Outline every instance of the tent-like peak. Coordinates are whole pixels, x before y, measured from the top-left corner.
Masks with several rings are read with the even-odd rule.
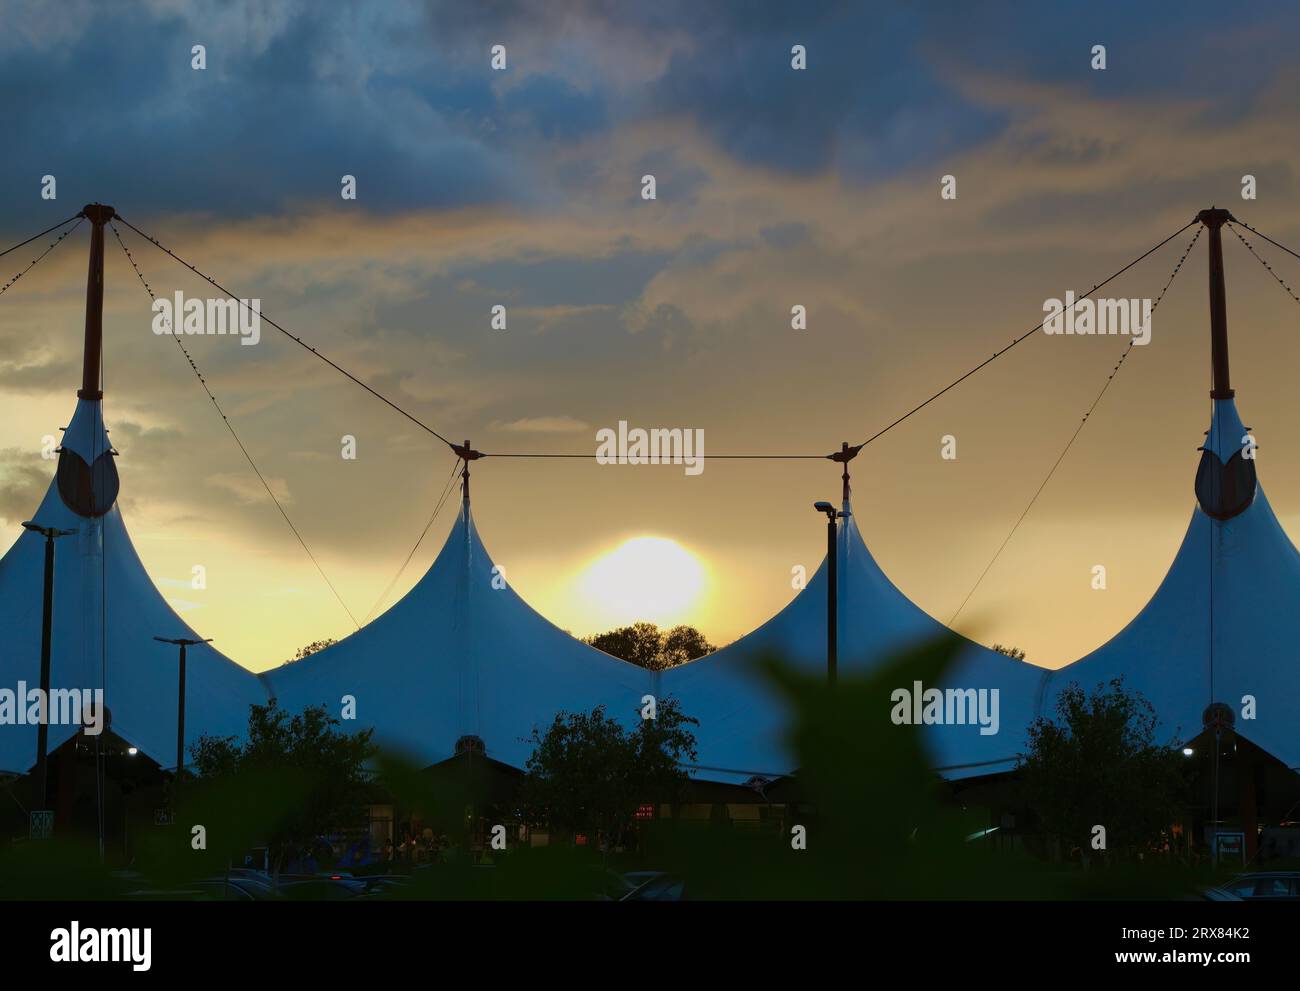
[[[40,526],[73,532],[55,540],[51,689],[104,690],[104,701],[111,714],[111,730],[166,767],[175,764],[178,667],[175,647],[155,642],[154,636],[197,638],[191,628],[176,615],[151,581],[133,545],[116,502],[116,470],[112,471],[112,497],[98,514],[86,515],[69,506],[65,491],[65,458],[76,457],[84,463],[113,466],[98,401],[82,398],[64,437],[58,474],[31,520]],[[44,556],[44,536],[25,530],[0,561],[0,683],[13,690],[21,680],[30,689],[40,685]],[[188,652],[186,736],[191,742],[201,734],[241,735],[246,731],[249,705],[267,700],[257,677],[204,643]],[[36,726],[0,725],[0,770],[24,771],[35,763]],[[50,725],[48,748],[52,751],[77,731],[76,726]],[[85,462],[98,449],[101,457]]]
[[[156,642],[155,637],[198,639],[173,611],[150,580],[132,544],[118,508],[119,478],[103,418],[102,333],[104,270],[104,227],[117,215],[111,206],[92,202],[80,214],[91,223],[82,377],[76,410],[63,435],[55,477],[31,522],[43,528],[68,531],[55,540],[50,677],[50,690],[102,691],[113,731],[165,766],[175,765],[179,669],[174,647]],[[0,561],[0,685],[39,690],[43,631],[45,536],[26,529]],[[249,705],[267,700],[258,678],[203,642],[190,649],[187,660],[186,740],[205,734],[240,736],[246,731]],[[37,726],[0,724],[0,770],[24,771],[36,763]],[[53,750],[78,730],[77,725],[50,725],[47,748]]]
[[[1238,714],[1237,731],[1290,766],[1300,768],[1300,737],[1295,730],[1300,708],[1300,665],[1295,654],[1300,638],[1300,553],[1284,533],[1257,480],[1254,443],[1238,413],[1230,380],[1225,276],[1221,242],[1221,226],[1234,220],[1227,210],[1209,209],[1197,215],[1209,233],[1209,261],[1212,415],[1195,481],[1197,504],[1177,556],[1151,600],[1121,632],[1090,654],[1052,674],[1048,698],[1054,701],[1072,681],[1085,690],[1120,677],[1152,702],[1165,736],[1191,740],[1203,730],[1203,714],[1216,702]]]
[[[604,704],[610,716],[632,721],[644,695],[652,691],[654,676],[644,669],[602,653],[578,641],[539,615],[509,586],[483,546],[466,502],[432,566],[400,601],[374,621],[330,648],[262,674],[267,689],[290,711],[321,704],[337,717],[345,695],[355,698],[357,728],[374,728],[376,742],[397,749],[426,766],[454,756],[458,739],[477,736],[493,759],[522,768],[533,747],[527,740],[534,728],[544,730],[560,711],[584,711]]]
[[[679,700],[685,713],[701,721],[696,731],[700,777],[740,783],[754,775],[774,777],[795,771],[795,760],[782,741],[790,713],[754,669],[758,660],[774,655],[798,670],[816,674],[826,671],[826,648],[828,568],[824,560],[813,578],[781,612],[753,632],[713,654],[663,673],[662,692]],[[907,647],[946,631],[943,626],[908,599],[888,578],[869,551],[851,514],[841,519],[838,534],[838,670],[845,676],[871,671]],[[926,726],[925,735],[935,767],[947,777],[958,778],[1010,769],[1022,747],[1024,729],[1035,716],[1047,671],[975,644],[967,643],[940,687],[999,689],[1001,722],[997,734],[981,735],[973,725]],[[889,720],[889,711],[862,716]]]
[[[1300,767],[1300,738],[1295,729],[1300,709],[1300,663],[1296,653],[1300,638],[1300,554],[1281,527],[1261,487],[1255,486],[1250,504],[1228,518],[1219,520],[1197,505],[1174,562],[1149,602],[1123,630],[1092,653],[1052,673],[1047,697],[1054,700],[1071,681],[1088,690],[1122,675],[1127,689],[1140,691],[1155,707],[1164,736],[1189,740],[1201,733],[1203,712],[1213,701],[1227,704],[1237,715],[1237,731],[1292,767]],[[1217,400],[1206,446],[1220,458],[1240,458],[1246,432],[1231,400]],[[1241,718],[1246,695],[1256,699],[1254,720]]]
[[[1239,414],[1234,398],[1212,400],[1211,421],[1203,447],[1204,451],[1214,453],[1219,460],[1225,463],[1233,456],[1242,452],[1248,441],[1248,429],[1244,424]]]
[[[119,481],[114,459],[117,453],[112,450],[103,421],[101,400],[80,398],[72,420],[64,431],[56,474],[56,486],[63,503],[80,518],[101,517],[115,505],[119,489]]]
[[[1210,428],[1207,432],[1195,481],[1195,490],[1200,508],[1208,515],[1217,520],[1229,520],[1247,508],[1255,497],[1258,488],[1253,443],[1237,412],[1235,400],[1228,398],[1214,400]]]
[[[108,432],[103,420],[102,401],[96,400],[78,399],[72,419],[63,431],[61,448],[76,454],[87,463],[91,463],[111,450]]]

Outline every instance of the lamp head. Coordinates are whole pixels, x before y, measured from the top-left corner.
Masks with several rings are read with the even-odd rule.
[[[41,526],[33,521],[24,521],[21,525],[26,529],[30,531],[39,533],[49,538],[55,538],[74,534],[78,532],[75,530]]]

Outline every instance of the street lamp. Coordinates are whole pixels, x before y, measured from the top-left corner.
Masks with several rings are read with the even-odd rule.
[[[54,540],[59,537],[75,534],[76,530],[43,527],[31,521],[24,521],[22,527],[45,537],[42,633],[40,675],[40,690],[46,717],[38,723],[36,774],[38,794],[40,798],[40,809],[45,810],[47,803],[48,702],[50,691],[52,618],[54,568]]]
[[[175,804],[175,793],[179,791],[184,762],[184,734],[186,667],[186,651],[188,646],[211,642],[211,638],[204,639],[170,638],[155,636],[154,640],[179,646],[179,675],[176,784],[172,803]]]
[[[837,519],[850,517],[850,478],[848,466],[866,444],[851,446],[846,442],[842,442],[840,451],[824,456],[829,460],[842,464],[842,509],[837,511],[831,502],[819,501],[814,504],[815,511],[826,514],[828,522],[827,541],[828,578],[829,582],[827,610],[827,663],[828,683],[833,686],[837,679],[837,607],[838,587],[837,564]]]
[[[1212,702],[1202,713],[1204,731],[1213,730],[1215,751],[1212,775],[1212,790],[1211,865],[1218,867],[1219,805],[1219,766],[1221,750],[1224,742],[1234,740],[1235,715],[1231,707],[1221,702]]]
[[[826,514],[828,522],[827,529],[828,593],[827,624],[827,666],[828,684],[835,685],[837,678],[837,599],[838,595],[837,564],[837,520],[848,515],[843,511],[838,511],[830,502],[820,501],[814,504],[814,510]]]

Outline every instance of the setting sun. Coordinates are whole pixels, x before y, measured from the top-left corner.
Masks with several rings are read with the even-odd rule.
[[[697,557],[674,540],[662,537],[644,536],[627,540],[614,549],[593,560],[578,576],[576,584],[579,595],[593,616],[609,626],[644,620],[664,624],[685,621],[691,611],[698,607],[708,582],[707,568]]]

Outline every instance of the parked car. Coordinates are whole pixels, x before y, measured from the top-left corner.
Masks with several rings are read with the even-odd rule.
[[[1288,871],[1286,872],[1257,872],[1242,874],[1220,886],[1224,890],[1244,900],[1277,901],[1300,901],[1300,871]]]
[[[238,901],[245,902],[259,900],[248,889],[237,884],[232,881],[227,881],[221,878],[214,878],[195,883],[193,887],[196,892],[192,900],[201,901]]]
[[[272,900],[280,897],[269,879],[236,875],[232,873],[230,877],[219,876],[182,883],[167,883],[152,886],[144,882],[123,894],[124,899],[135,901],[252,901]]]
[[[196,885],[185,887],[148,887],[131,890],[123,894],[123,899],[130,901],[182,901],[211,900],[211,893]]]
[[[637,870],[625,872],[622,875],[628,885],[629,891],[641,886],[648,881],[662,876],[665,872],[656,870]]]
[[[1197,896],[1191,896],[1186,900],[1193,901],[1205,900],[1208,901],[1240,901],[1244,900],[1240,896],[1219,887],[1212,887],[1201,891]]]
[[[623,897],[619,901],[681,901],[686,899],[686,883],[684,878],[670,874],[658,874],[640,885]]]
[[[385,895],[410,884],[410,875],[373,875],[356,879],[364,884],[364,895],[370,897]]]
[[[283,897],[293,900],[344,900],[359,896],[365,892],[366,886],[363,881],[334,874],[281,881],[279,889]]]
[[[232,873],[229,877],[216,877],[205,880],[202,884],[206,890],[214,892],[218,898],[241,901],[253,900],[258,901],[273,900],[281,896],[270,879],[252,874]]]
[[[585,880],[586,889],[590,891],[592,899],[603,901],[619,901],[642,882],[639,880],[633,881],[623,874],[603,865],[594,865],[586,869]]]

